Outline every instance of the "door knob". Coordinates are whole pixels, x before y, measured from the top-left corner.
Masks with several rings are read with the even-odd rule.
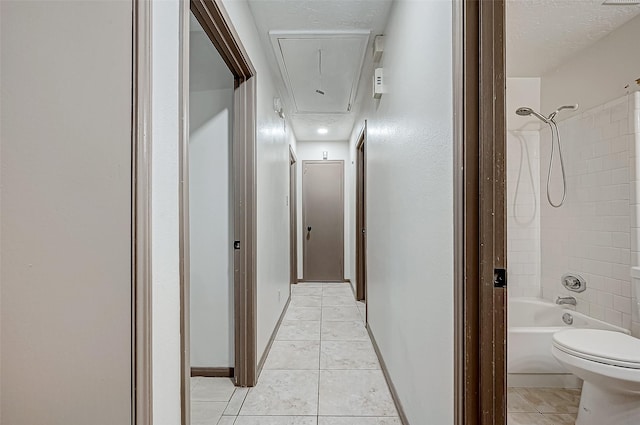
[[[312,227],[310,226],[309,227],[308,225],[307,230],[309,233],[312,229]]]

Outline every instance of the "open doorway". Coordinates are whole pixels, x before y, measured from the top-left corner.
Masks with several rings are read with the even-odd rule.
[[[183,38],[182,52],[183,70],[182,78],[183,142],[181,149],[182,179],[181,194],[181,288],[182,325],[181,338],[182,386],[182,424],[191,423],[191,390],[198,399],[199,386],[191,386],[191,376],[231,378],[227,386],[254,386],[256,381],[255,272],[256,268],[255,241],[255,105],[255,72],[220,2],[193,0],[182,8]]]
[[[639,379],[631,378],[630,364],[640,362],[640,348],[636,348],[634,356],[625,357],[623,347],[640,347],[636,288],[638,232],[637,196],[638,164],[640,92],[640,57],[625,50],[640,38],[640,7],[637,2],[561,0],[546,8],[534,1],[506,1],[506,152],[507,257],[509,268],[507,347],[507,423],[546,423],[611,424],[640,423]],[[625,375],[625,384],[612,377],[618,372]],[[555,400],[543,408],[539,400]],[[629,362],[625,368],[618,362],[623,357]],[[545,24],[528,26],[532,21]]]
[[[356,246],[356,300],[366,302],[366,137],[367,127],[366,122],[359,137],[356,147]]]
[[[298,281],[297,276],[298,269],[297,254],[298,247],[297,242],[297,177],[297,158],[291,146],[289,146],[290,169],[289,176],[290,184],[289,199],[290,239],[290,283],[295,285]]]
[[[234,364],[235,360],[233,318],[234,313],[233,212],[232,137],[234,76],[192,12],[190,16],[189,35],[189,137],[188,148],[189,178],[188,182],[189,197],[190,355],[191,377],[234,377]],[[192,379],[192,385],[196,386],[202,379]]]

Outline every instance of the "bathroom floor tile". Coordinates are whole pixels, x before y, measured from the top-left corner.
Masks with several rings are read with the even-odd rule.
[[[546,420],[545,425],[575,425],[576,415],[572,414],[543,414],[544,419]]]
[[[236,420],[236,416],[222,416],[218,422],[217,425],[234,425]]]
[[[357,307],[354,305],[352,306],[328,306],[322,307],[322,321],[354,321],[363,320]]]
[[[318,425],[401,425],[401,420],[397,417],[334,417],[320,416],[318,419]]]
[[[507,425],[547,425],[545,419],[543,415],[539,413],[507,413]]]
[[[395,406],[381,370],[342,370],[338,371],[328,370],[321,370],[320,375],[319,402],[319,416],[398,416]]]
[[[191,401],[191,425],[217,425],[217,424],[227,405],[227,402],[194,401]]]
[[[579,390],[573,390],[557,388],[517,388],[516,391],[525,401],[533,406],[539,413],[558,413],[562,414],[573,413],[577,413],[579,404],[580,396]]]
[[[367,341],[322,341],[320,352],[320,369],[326,370],[327,369],[341,370],[350,369],[380,369],[379,363],[371,342]]]
[[[369,341],[369,337],[362,321],[358,320],[359,321],[322,321],[322,340],[325,341],[335,340],[352,341]]]
[[[278,340],[312,340],[318,341],[320,338],[320,321],[283,321],[275,339]]]
[[[225,378],[193,377],[191,380],[191,401],[205,401],[228,402],[236,389],[231,379]]]
[[[290,306],[287,311],[285,315],[284,320],[308,320],[319,321],[321,318],[321,307],[306,307]]]
[[[320,341],[274,341],[264,366],[265,370],[273,369],[286,370],[318,370],[320,354]]]
[[[317,425],[317,416],[239,416],[234,425]]]
[[[575,425],[575,415],[569,414],[551,414],[529,413],[507,413],[507,425]]]
[[[318,371],[267,370],[263,370],[257,385],[250,390],[240,411],[240,416],[251,416],[262,415],[266,416],[279,415],[317,415],[318,405]]]
[[[521,396],[515,388],[509,388],[507,394],[507,412],[514,413],[539,413],[535,407]]]

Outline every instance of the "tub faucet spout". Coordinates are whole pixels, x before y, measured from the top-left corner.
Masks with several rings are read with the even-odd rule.
[[[556,304],[561,305],[571,305],[576,306],[577,302],[575,298],[571,296],[564,297],[560,296],[558,296],[556,300]]]

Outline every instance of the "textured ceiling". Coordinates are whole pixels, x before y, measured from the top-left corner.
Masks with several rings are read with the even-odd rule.
[[[626,6],[602,6],[603,0],[507,0],[506,6],[507,18],[507,75],[511,77],[537,77],[555,68],[572,55],[593,44],[640,13],[640,5]]]
[[[255,19],[256,25],[273,72],[277,79],[276,83],[283,96],[283,100],[292,123],[292,126],[298,140],[347,140],[350,136],[355,120],[358,115],[362,95],[358,93],[350,113],[338,115],[322,114],[292,114],[292,100],[289,96],[276,61],[269,35],[269,31],[306,31],[319,30],[324,31],[369,30],[372,35],[381,34],[387,21],[391,0],[277,0],[249,0],[249,4]],[[317,133],[318,127],[326,127],[330,131],[323,136]],[[365,67],[370,66],[371,51],[367,47],[367,60],[365,59]],[[363,78],[370,74],[363,71]]]

